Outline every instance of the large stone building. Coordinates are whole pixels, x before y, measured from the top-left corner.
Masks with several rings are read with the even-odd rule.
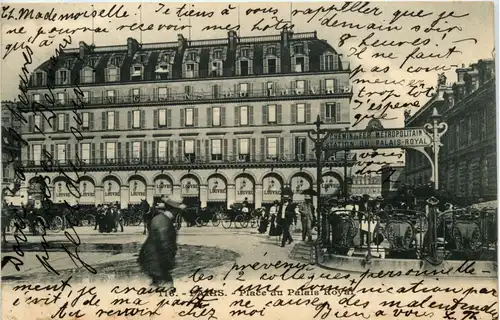
[[[316,184],[316,164],[312,142],[306,137],[318,115],[324,123],[323,128],[340,129],[350,125],[349,100],[352,94],[349,83],[349,66],[326,41],[317,38],[316,32],[300,33],[285,31],[273,36],[238,37],[235,32],[229,32],[227,38],[196,41],[189,41],[179,34],[177,42],[141,44],[129,37],[126,45],[95,47],[81,42],[79,48],[65,50],[57,59],[47,60],[33,72],[29,89],[32,100],[49,106],[55,113],[50,125],[40,113],[29,113],[24,137],[30,144],[23,151],[29,183],[23,186],[22,193],[32,198],[42,189],[33,179],[42,169],[48,155],[69,176],[56,172],[44,172],[51,180],[47,185],[55,202],[90,204],[117,202],[123,207],[146,198],[149,203],[161,195],[177,194],[205,206],[227,204],[247,200],[257,207],[280,198],[282,187],[289,186],[296,194]],[[326,158],[323,173],[327,194],[336,192],[343,184],[343,157]],[[68,190],[66,179],[77,176],[68,161],[81,165],[78,190]],[[349,166],[356,160],[351,158]]]
[[[19,186],[20,178],[16,177],[15,166],[17,165],[21,165],[21,147],[22,145],[16,133],[21,133],[21,121],[11,112],[9,108],[16,108],[17,103],[10,101],[2,101],[1,105],[2,121],[2,198],[9,202],[20,202]]]
[[[493,59],[484,59],[467,67],[456,68],[457,82],[452,85],[447,84],[444,76],[440,75],[437,94],[416,113],[412,116],[406,119],[406,126],[413,127],[421,126],[429,120],[434,108],[443,116],[443,121],[447,122],[449,128],[447,132],[442,138],[442,146],[439,156],[439,188],[467,201],[476,201],[480,198],[487,200],[497,198],[497,172],[496,133],[495,64]],[[421,185],[429,182],[431,175],[430,163],[422,153],[407,149],[405,174],[407,183],[411,185]]]
[[[369,195],[373,197],[381,196],[382,190],[382,182],[380,174],[368,174],[366,175],[359,175],[351,176],[352,185],[350,187],[350,193],[354,195]]]

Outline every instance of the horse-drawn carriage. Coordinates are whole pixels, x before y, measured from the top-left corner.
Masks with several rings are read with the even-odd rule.
[[[217,216],[217,220],[222,223],[223,228],[228,229],[234,222],[235,228],[246,228],[249,224],[252,228],[257,226],[260,218],[262,214],[262,209],[251,210],[247,204],[241,203],[233,203],[230,208],[225,210]]]

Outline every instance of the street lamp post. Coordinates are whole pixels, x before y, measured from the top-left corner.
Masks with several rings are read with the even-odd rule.
[[[347,160],[348,154],[349,149],[345,149],[344,152],[344,188],[343,192],[344,192],[345,203],[347,203],[348,199],[348,186],[347,182],[348,166],[348,158]],[[346,134],[349,128],[349,127],[347,127],[345,128]]]

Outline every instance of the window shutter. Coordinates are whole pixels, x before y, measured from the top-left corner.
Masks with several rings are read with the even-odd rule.
[[[276,107],[276,111],[277,115],[276,116],[277,124],[280,124],[282,121],[282,109],[281,105],[277,105]]]
[[[104,163],[104,143],[100,143],[100,162],[101,164]]]
[[[65,114],[65,118],[64,125],[65,125],[64,130],[65,132],[69,132],[69,114]]]
[[[159,121],[158,110],[155,109],[153,112],[153,119],[154,117],[153,124],[153,128],[157,128],[158,126]]]
[[[153,141],[151,143],[151,159],[154,161],[156,159],[157,153],[156,147],[156,143],[157,142]]]
[[[167,109],[166,114],[167,118],[166,125],[167,123],[167,127],[171,128],[172,126],[172,111],[171,109]]]
[[[236,74],[237,76],[241,75],[241,67],[240,62],[238,59],[236,62]]]
[[[320,57],[320,71],[325,71],[325,57],[326,56],[322,55]]]
[[[254,158],[255,160],[256,158],[256,138],[252,138],[251,141],[251,154]]]
[[[212,121],[212,109],[213,108],[209,107],[207,109],[207,117],[206,115],[207,121],[207,126],[210,127],[211,127],[213,122]]]
[[[279,149],[280,155],[282,158],[285,154],[285,146],[284,139],[282,136],[279,140],[279,145],[280,143]]]
[[[142,148],[142,150],[141,158],[144,162],[147,158],[147,143],[148,142],[145,141],[141,142]]]
[[[145,110],[141,110],[141,128],[144,129],[146,128],[146,115]]]
[[[268,123],[268,107],[267,105],[263,105],[262,108],[262,123],[263,125],[267,125]]]
[[[321,79],[320,80],[320,92],[318,93],[323,94],[327,93],[325,91],[325,80]]]
[[[119,111],[115,111],[114,114],[114,128],[115,130],[119,130],[120,126],[119,119],[120,112]]]
[[[227,159],[228,151],[228,141],[227,139],[223,139],[223,159]]]
[[[208,139],[206,140],[205,141],[205,158],[206,160],[210,160],[210,140]]]
[[[65,157],[66,161],[68,161],[72,159],[71,156],[72,156],[71,153],[71,144],[67,144],[66,147],[65,153]]]
[[[130,158],[130,142],[126,142],[126,151],[125,158],[127,161],[128,162]]]
[[[306,123],[310,123],[311,121],[311,104],[309,103],[307,103],[305,107],[306,108],[305,113]]]
[[[182,150],[183,146],[183,141],[181,140],[179,141],[178,142],[178,157],[179,159],[183,159],[183,154]]]
[[[175,156],[174,141],[169,141],[169,146],[168,150],[170,158],[176,157]]]
[[[235,107],[235,118],[234,122],[235,121],[234,125],[237,126],[239,126],[240,120],[239,122],[240,118],[240,109],[237,105],[237,107]]]
[[[201,140],[196,140],[196,156],[197,158],[201,156]]]
[[[321,103],[320,106],[320,116],[321,120],[325,120],[326,116],[326,105],[325,103]]]
[[[102,130],[106,130],[107,129],[106,122],[107,118],[106,116],[106,112],[102,112]]]
[[[294,80],[292,80],[290,84],[290,87],[292,92],[289,94],[293,94],[295,93],[296,85],[296,81]],[[293,68],[295,68],[294,65]]]
[[[77,143],[74,144],[74,148],[75,156],[74,154],[75,160],[77,160],[79,159],[79,144]]]
[[[232,142],[232,153],[234,157],[234,160],[236,160],[236,156],[238,153],[237,139],[233,139]]]
[[[56,117],[53,118],[53,126],[54,132],[58,131],[59,129],[59,117],[57,116],[59,116],[57,113]],[[36,128],[35,129],[36,131]]]
[[[253,125],[253,106],[248,106],[248,121],[249,125]]]
[[[128,116],[128,129],[131,129],[132,127],[132,111],[128,111],[127,114],[128,114],[127,118]]]
[[[184,127],[185,125],[185,119],[184,121],[185,115],[185,109],[181,109],[183,108],[179,109],[180,113],[180,127]]]
[[[194,120],[193,123],[196,128],[198,125],[198,108],[194,108],[193,112],[194,116]]]
[[[265,142],[265,138],[261,138],[260,141],[260,149],[261,157],[266,158],[266,153]]]
[[[194,76],[197,77],[199,76],[199,65],[198,63],[194,63]]]
[[[93,130],[94,128],[94,113],[90,112],[89,115],[89,130]]]
[[[220,106],[221,122],[221,126],[225,126],[226,118],[226,107],[222,106],[221,108]]]
[[[264,64],[263,62],[264,66],[264,74],[268,74],[268,61],[270,61],[266,58],[264,58]]]
[[[249,75],[253,75],[253,60],[249,59],[248,64],[248,71]]]
[[[153,88],[153,97],[154,101],[158,101],[159,99],[158,100],[159,95],[158,92],[158,88]]]
[[[341,104],[337,102],[336,104],[335,102],[335,120],[337,123],[341,122],[342,118],[341,120]]]
[[[309,94],[311,93],[310,82],[309,80],[304,80],[304,94]]]
[[[117,145],[116,158],[118,159],[122,159],[122,149],[121,151],[122,143],[120,142],[118,142]]]
[[[297,119],[297,106],[296,104],[292,104],[291,109],[291,118],[290,120],[291,124],[295,124]]]
[[[51,144],[50,147],[50,153],[53,159],[57,159],[57,155],[55,153],[55,148],[54,144]]]
[[[34,132],[34,116],[32,115],[31,114],[28,118],[28,130],[30,133]]]
[[[30,160],[31,160],[31,156],[30,158],[31,152],[31,148],[34,148],[34,146],[32,145],[28,146],[27,147],[27,159]]]
[[[92,143],[90,147],[91,147],[90,154],[91,152],[91,157],[90,162],[92,163],[96,163],[96,152],[95,143]]]
[[[45,132],[45,121],[46,121],[44,117],[42,115],[41,117],[41,131],[44,132]]]

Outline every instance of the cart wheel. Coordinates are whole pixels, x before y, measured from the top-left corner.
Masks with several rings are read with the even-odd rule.
[[[231,227],[231,224],[232,222],[230,218],[225,217],[221,219],[221,222],[224,229],[227,229]]]
[[[35,231],[36,233],[41,235],[42,234],[46,234],[47,227],[48,227],[46,222],[44,218],[40,216],[37,216],[35,223],[35,227],[34,225]]]
[[[51,231],[58,232],[62,230],[63,228],[63,221],[61,217],[59,216],[57,216],[52,219],[52,220],[49,227]]]
[[[95,224],[95,219],[94,215],[90,214],[86,214],[82,220],[81,222],[83,227],[88,226],[94,226]]]
[[[195,221],[196,226],[198,227],[202,227],[203,225],[203,223],[200,217],[197,217]]]
[[[219,226],[220,222],[221,222],[221,218],[219,214],[218,213],[214,213],[216,214],[213,214],[212,219],[212,225],[215,227]]]
[[[237,215],[235,221],[236,221],[235,225],[238,227],[239,224],[240,228],[246,228],[248,225],[248,221],[246,221],[243,215]]]
[[[140,216],[135,216],[133,219],[133,226],[139,226],[142,222],[142,217]]]

